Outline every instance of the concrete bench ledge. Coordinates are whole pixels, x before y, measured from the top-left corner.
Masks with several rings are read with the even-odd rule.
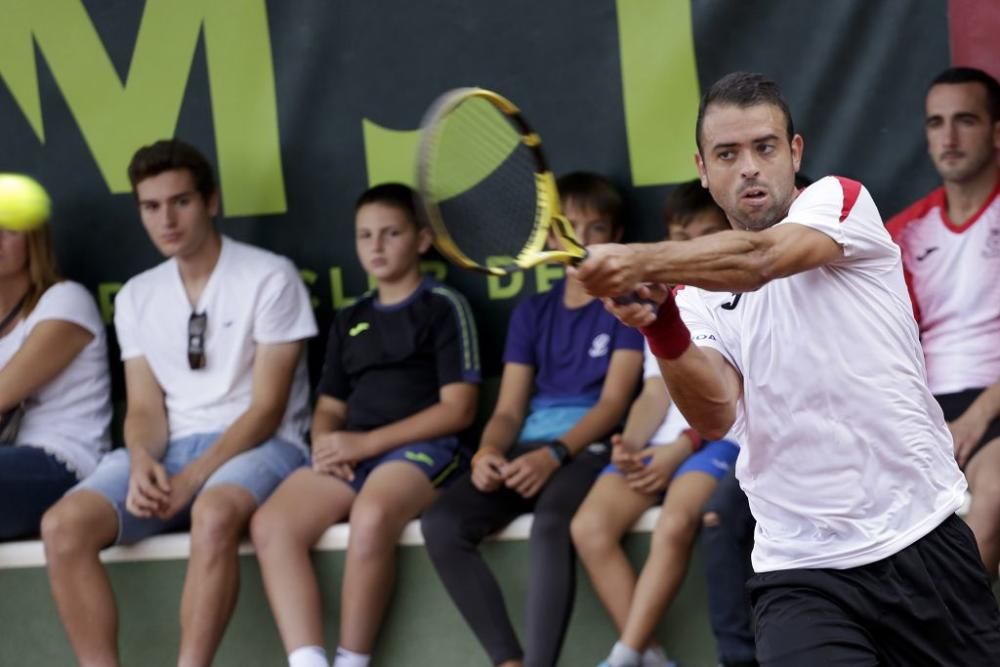
[[[190,551],[190,539],[188,533],[173,533],[148,538],[133,546],[113,547],[103,551],[100,558],[105,562],[120,562],[188,559]],[[0,569],[45,567],[44,549],[40,540],[0,543]],[[328,528],[314,548],[318,551],[342,551],[346,549],[349,535],[349,524],[341,523]],[[526,540],[530,532],[533,515],[527,514],[516,519],[504,529],[489,538],[495,541],[513,541]],[[418,519],[407,524],[398,543],[404,546],[419,546],[424,544]],[[651,532],[659,515],[659,506],[646,510],[633,527],[632,532],[636,533]],[[244,540],[238,553],[246,555],[255,553],[249,540]],[[964,502],[958,513],[964,516],[972,498],[967,494]]]
[[[187,559],[190,552],[190,538],[188,533],[174,533],[151,537],[131,546],[112,547],[103,551],[100,558],[104,562],[125,562]],[[44,547],[40,539],[5,543],[0,543],[0,569],[45,567]],[[341,523],[328,528],[314,548],[318,551],[342,551],[346,549],[349,535],[349,524]],[[489,539],[496,541],[511,541],[526,540],[530,532],[533,515],[527,514],[516,519],[504,529]],[[421,546],[424,542],[418,519],[407,524],[398,543],[404,546]],[[631,532],[651,532],[659,514],[659,506],[646,511],[635,524]],[[254,549],[249,540],[244,540],[239,549],[240,554],[254,554]]]

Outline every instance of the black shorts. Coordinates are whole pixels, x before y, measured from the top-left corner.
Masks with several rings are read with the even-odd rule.
[[[935,397],[942,409],[946,421],[951,422],[961,416],[985,389],[968,389],[955,393],[936,395]],[[970,454],[969,461],[987,442],[1000,437],[1000,418],[996,418],[989,424],[983,436]]]
[[[1000,663],[1000,612],[971,530],[954,514],[933,531],[899,553],[874,563],[850,569],[805,569],[768,572],[753,575],[748,585],[756,619],[757,659],[762,667],[997,667]]]

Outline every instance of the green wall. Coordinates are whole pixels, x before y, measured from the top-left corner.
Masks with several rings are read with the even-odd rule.
[[[400,547],[398,583],[391,610],[383,628],[374,663],[375,667],[487,667],[490,663],[441,586],[423,547]],[[119,602],[122,664],[149,667],[175,665],[179,632],[179,602],[186,562],[181,560],[110,563],[108,567]],[[68,643],[57,619],[44,570],[40,568],[0,569],[0,629],[0,665],[62,666],[74,664]],[[241,556],[242,587],[238,605],[214,665],[222,667],[250,667],[285,664],[283,650],[265,598],[255,557]],[[658,635],[671,654],[686,667],[714,666],[714,644],[707,621],[702,568],[697,554],[676,602],[660,624]],[[579,588],[560,667],[590,667],[601,661],[617,636],[597,600],[582,569],[578,568]],[[521,540],[485,543],[483,553],[498,575],[516,626],[521,627],[526,589],[527,542]],[[328,648],[335,647],[339,621],[339,591],[344,562],[344,551],[316,552],[314,561],[324,589],[324,616]],[[648,548],[648,533],[629,537],[627,547],[635,562],[641,562]]]

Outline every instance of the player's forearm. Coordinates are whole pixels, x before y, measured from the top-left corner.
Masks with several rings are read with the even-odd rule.
[[[776,276],[772,275],[773,263],[768,251],[772,247],[766,236],[759,233],[735,231],[726,231],[689,241],[679,242],[668,241],[651,244],[640,244],[636,246],[638,266],[644,267],[643,282],[691,285],[714,291],[746,292],[755,290]]]
[[[723,438],[731,428],[735,420],[738,389],[725,379],[720,371],[706,354],[695,345],[691,345],[681,356],[671,360],[659,359],[659,364],[671,397],[692,428],[707,439],[715,440]]]
[[[439,402],[403,419],[372,430],[368,435],[369,444],[366,448],[367,456],[373,456],[396,448],[404,444],[455,435],[467,428],[474,422],[476,403],[473,396],[473,400],[448,402]]]
[[[646,381],[642,392],[630,408],[622,436],[625,444],[637,448],[641,448],[647,444],[665,417],[670,404],[669,397],[663,384],[663,380],[655,377]],[[653,383],[658,383],[662,385],[656,390],[649,386]]]

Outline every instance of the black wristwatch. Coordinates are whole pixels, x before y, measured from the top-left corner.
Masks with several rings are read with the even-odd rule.
[[[561,440],[555,440],[550,442],[547,446],[550,453],[560,465],[565,465],[571,457],[568,447]]]

